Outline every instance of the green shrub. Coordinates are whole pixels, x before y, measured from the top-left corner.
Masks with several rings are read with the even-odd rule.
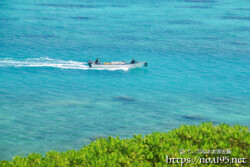
[[[60,167],[69,166],[83,166],[90,167],[97,166],[95,167],[105,166],[109,167],[114,166],[141,166],[145,167],[150,166],[181,166],[181,163],[166,163],[166,155],[169,158],[192,158],[196,161],[193,163],[187,163],[182,165],[189,166],[200,166],[205,165],[198,162],[199,158],[214,158],[218,157],[239,158],[248,158],[250,153],[249,147],[250,139],[248,128],[239,125],[231,126],[225,124],[221,124],[214,127],[212,123],[203,123],[198,126],[192,125],[188,126],[184,125],[167,133],[161,133],[157,132],[143,137],[140,135],[136,135],[131,139],[122,139],[110,137],[106,138],[100,138],[79,150],[78,151],[70,150],[66,152],[59,152],[53,151],[47,152],[45,156],[35,153],[30,154],[26,157],[15,156],[11,161],[2,160],[0,163],[0,167],[15,166],[24,167],[28,166],[43,167],[52,167],[56,166]],[[231,154],[227,154],[222,151],[220,154],[213,154],[212,152],[202,153],[197,153],[195,151],[200,149],[208,151],[209,150],[219,149],[226,150],[231,150]],[[241,165],[250,166],[248,161],[244,164],[235,163],[229,164],[232,166],[243,166]],[[207,164],[210,166],[230,165],[224,163],[220,164]],[[196,153],[191,154],[192,151]]]

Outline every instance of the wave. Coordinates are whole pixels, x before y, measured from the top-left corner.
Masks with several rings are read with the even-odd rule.
[[[116,68],[112,69],[98,68],[92,69],[94,68],[89,68],[89,67],[86,62],[79,62],[70,60],[68,61],[55,59],[51,59],[47,57],[41,57],[39,58],[30,58],[22,60],[20,60],[9,58],[0,59],[0,67],[50,67],[54,68],[71,69],[90,70],[129,70],[126,68]]]

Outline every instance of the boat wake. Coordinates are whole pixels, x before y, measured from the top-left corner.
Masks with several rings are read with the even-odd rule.
[[[68,61],[55,59],[51,59],[47,57],[39,57],[41,58],[37,58],[23,59],[24,60],[18,59],[20,60],[16,59],[8,58],[0,59],[0,67],[41,67],[50,67],[54,68],[71,69],[90,70],[123,70],[127,71],[129,69],[125,68],[116,68],[112,69],[98,68],[89,68],[89,67],[86,62]]]

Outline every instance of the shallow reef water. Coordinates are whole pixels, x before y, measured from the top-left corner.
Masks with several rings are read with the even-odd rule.
[[[0,160],[5,159],[9,160],[15,155],[26,155],[31,152],[45,153],[50,150],[65,151],[69,149],[79,149],[97,138],[110,136],[124,138],[129,138],[136,134],[148,134],[155,131],[166,132],[183,124],[197,124],[208,121],[216,123],[239,124],[249,127],[250,95],[250,43],[249,0],[193,0],[153,1],[147,0],[127,1],[123,0],[115,1],[94,0],[90,1],[69,0],[28,0],[24,1],[12,0],[1,0],[0,6]],[[106,70],[100,69],[95,70],[89,68],[86,62],[98,58],[101,62],[120,61],[148,61],[148,67],[133,70],[123,69]]]

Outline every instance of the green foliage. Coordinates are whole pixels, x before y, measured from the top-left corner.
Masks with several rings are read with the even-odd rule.
[[[167,133],[161,133],[157,132],[143,137],[140,135],[136,135],[131,139],[122,139],[110,137],[106,138],[100,138],[79,150],[78,151],[72,150],[65,152],[59,152],[53,151],[47,152],[45,156],[35,153],[30,154],[26,157],[15,156],[11,161],[1,160],[0,165],[2,167],[24,167],[28,166],[41,167],[58,167],[75,166],[98,167],[105,166],[109,167],[114,166],[141,166],[145,167],[150,166],[180,166],[180,164],[166,164],[166,156],[173,158],[194,158],[219,157],[248,158],[250,153],[249,149],[250,143],[250,138],[248,128],[239,125],[231,126],[225,124],[221,124],[214,127],[212,123],[203,123],[198,126],[192,125],[188,126],[184,125]],[[216,149],[231,150],[231,154],[224,155],[226,153],[216,154],[209,153],[203,154],[190,154],[187,150],[195,151],[200,149],[203,150],[212,150]],[[198,163],[194,164],[192,163],[188,163],[184,166],[201,166],[202,164]],[[246,164],[230,164],[233,166],[241,166],[243,165],[248,166],[249,162]],[[220,166],[223,164],[208,164],[208,166]],[[180,153],[181,149],[185,150],[181,153]]]

